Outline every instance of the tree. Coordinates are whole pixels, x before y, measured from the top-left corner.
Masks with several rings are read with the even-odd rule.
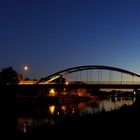
[[[0,85],[14,85],[18,84],[19,81],[18,74],[12,67],[9,67],[2,69],[2,72],[0,72]]]

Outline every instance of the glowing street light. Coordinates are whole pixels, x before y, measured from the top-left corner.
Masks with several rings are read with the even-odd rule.
[[[28,69],[28,66],[24,66],[24,71],[28,71],[29,67]]]

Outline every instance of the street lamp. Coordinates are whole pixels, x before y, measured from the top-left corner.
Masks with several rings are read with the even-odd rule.
[[[28,71],[29,67],[28,69],[28,66],[24,66],[24,71]]]
[[[24,65],[22,69],[22,73],[23,77],[26,77],[25,75],[27,74],[29,70],[29,66],[28,65]],[[26,78],[24,78],[24,79],[25,79]]]

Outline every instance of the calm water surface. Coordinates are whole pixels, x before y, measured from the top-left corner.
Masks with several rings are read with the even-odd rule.
[[[28,133],[29,130],[30,132],[33,128],[42,126],[43,125],[48,125],[52,126],[56,125],[61,121],[68,117],[72,118],[77,117],[75,116],[81,117],[85,115],[93,115],[103,111],[105,112],[109,111],[116,110],[125,105],[130,106],[128,105],[133,105],[136,99],[133,97],[109,97],[102,99],[98,98],[100,97],[95,96],[93,99],[87,102],[83,102],[75,103],[71,102],[65,103],[60,103],[56,105],[52,104],[39,107],[38,106],[34,108],[25,106],[27,107],[21,109],[21,107],[19,112],[23,112],[17,115],[17,131],[21,133]]]

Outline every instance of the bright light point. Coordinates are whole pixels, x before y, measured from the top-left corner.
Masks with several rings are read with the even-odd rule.
[[[69,83],[67,80],[65,84],[68,85]]]
[[[55,106],[53,105],[51,106],[49,106],[50,113],[53,114],[54,114],[55,108]]]
[[[55,96],[56,94],[55,90],[54,89],[50,89],[49,94],[51,96]]]
[[[28,71],[28,66],[24,66],[24,70],[27,71]]]

